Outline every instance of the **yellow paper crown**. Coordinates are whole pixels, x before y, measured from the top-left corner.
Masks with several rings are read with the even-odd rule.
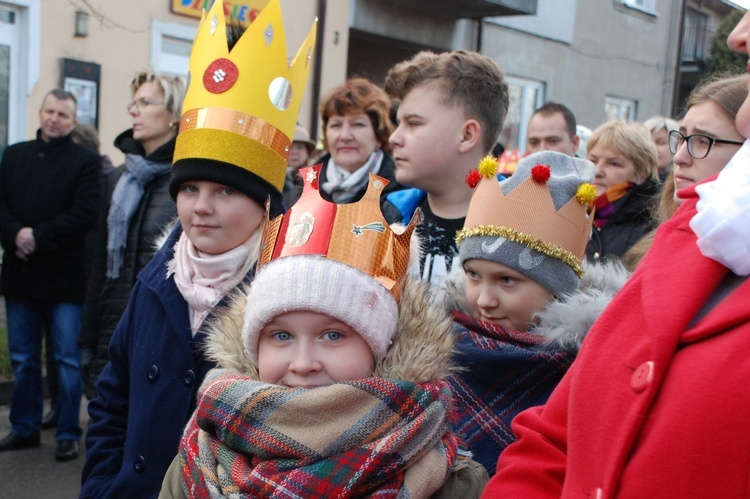
[[[183,106],[183,112],[174,157],[175,164],[181,159],[196,158],[214,160],[238,166],[259,176],[278,189],[282,190],[286,169],[286,162],[293,136],[299,110],[306,86],[316,39],[317,18],[292,63],[288,63],[284,26],[279,0],[271,0],[242,35],[230,52],[227,45],[226,24],[222,2],[215,0],[208,13],[204,12],[192,48],[189,66],[189,83]]]
[[[594,215],[588,213],[588,205],[593,199],[590,194],[590,184],[582,180],[575,195],[557,211],[547,182],[550,176],[550,166],[539,164],[530,169],[530,175],[505,196],[494,174],[482,176],[477,185],[471,201],[463,229],[457,233],[456,241],[459,246],[466,237],[481,236],[502,237],[563,261],[571,267],[580,278],[583,274],[582,261],[591,230]],[[518,170],[513,175],[521,174]]]
[[[301,197],[288,211],[265,224],[258,264],[258,268],[275,259],[295,255],[320,255],[353,267],[374,278],[389,290],[398,302],[409,264],[411,235],[420,218],[417,211],[403,231],[396,233],[385,220],[380,209],[380,196],[389,181],[371,173],[367,191],[359,202],[342,205],[328,202],[321,197],[318,188],[318,177],[321,166],[302,168],[300,172],[305,181]]]

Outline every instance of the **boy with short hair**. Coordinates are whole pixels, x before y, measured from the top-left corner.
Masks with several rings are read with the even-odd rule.
[[[588,329],[628,276],[623,267],[612,264],[586,268],[585,277],[582,260],[592,224],[588,204],[595,196],[593,165],[588,161],[549,151],[537,153],[522,159],[513,175],[499,184],[495,180],[496,161],[491,158],[483,160],[477,173],[469,177],[481,177],[474,193],[464,227],[458,234],[459,258],[464,271],[459,279],[457,271],[444,286],[456,285],[452,292],[455,330],[458,335],[456,362],[463,367],[450,381],[455,397],[459,421],[456,430],[477,459],[493,476],[499,454],[514,438],[509,424],[516,414],[527,407],[543,404],[570,366]]]
[[[464,223],[472,192],[464,183],[464,178],[495,145],[509,106],[508,88],[503,72],[495,61],[478,53],[462,50],[437,54],[427,51],[420,52],[411,59],[395,65],[386,76],[385,89],[393,97],[400,100],[397,115],[399,126],[389,139],[396,164],[396,179],[401,183],[416,188],[391,193],[386,199],[400,211],[406,222],[417,207],[421,209],[424,218],[416,230],[424,245],[420,260],[420,269],[423,280],[437,282],[443,279],[457,263],[454,258],[457,251],[454,236]]]
[[[478,497],[487,479],[485,469],[460,454],[451,426],[453,418],[452,396],[446,380],[453,369],[451,358],[455,341],[447,313],[428,303],[426,286],[407,274],[411,239],[417,216],[405,230],[391,231],[379,210],[379,196],[388,181],[371,174],[368,190],[360,202],[339,206],[322,200],[318,191],[318,167],[302,169],[305,186],[301,197],[288,213],[266,224],[257,277],[210,329],[209,352],[220,368],[210,372],[198,395],[198,407],[183,434],[180,450],[164,480],[161,497],[217,497],[226,495],[248,497]]]

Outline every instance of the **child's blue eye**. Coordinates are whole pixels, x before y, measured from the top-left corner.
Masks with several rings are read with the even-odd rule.
[[[478,280],[479,278],[479,277],[477,273],[470,270],[465,270],[466,275],[471,279],[474,280]]]
[[[224,187],[226,188],[222,189],[222,193],[226,195],[231,195],[235,193],[236,191],[236,190],[230,187]]]
[[[292,335],[289,332],[285,331],[279,331],[273,334],[273,338],[279,341],[288,341],[292,339]]]
[[[333,341],[340,340],[343,336],[340,332],[332,330],[330,331],[326,331],[323,336],[326,340]]]
[[[505,276],[501,278],[501,282],[505,285],[507,286],[511,286],[515,284],[516,282],[516,280],[514,278],[506,276]]]

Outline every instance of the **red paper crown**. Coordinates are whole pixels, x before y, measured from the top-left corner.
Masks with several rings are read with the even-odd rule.
[[[267,222],[264,230],[258,268],[275,259],[295,255],[320,255],[356,268],[375,279],[388,289],[397,301],[406,276],[409,262],[411,235],[420,218],[419,214],[415,213],[408,225],[399,233],[394,232],[385,220],[380,209],[380,195],[389,181],[376,175],[370,174],[368,189],[362,199],[355,203],[340,205],[326,201],[320,196],[318,182],[321,165],[301,169],[300,173],[305,180],[301,197],[285,214]]]

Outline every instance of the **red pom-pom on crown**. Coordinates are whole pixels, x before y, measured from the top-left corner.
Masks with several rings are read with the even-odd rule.
[[[538,183],[542,184],[546,183],[549,179],[551,175],[550,168],[544,165],[538,164],[531,169],[531,176],[534,181]]]
[[[474,189],[480,181],[482,177],[481,173],[476,169],[471,171],[467,174],[465,179],[466,183],[470,188]]]

